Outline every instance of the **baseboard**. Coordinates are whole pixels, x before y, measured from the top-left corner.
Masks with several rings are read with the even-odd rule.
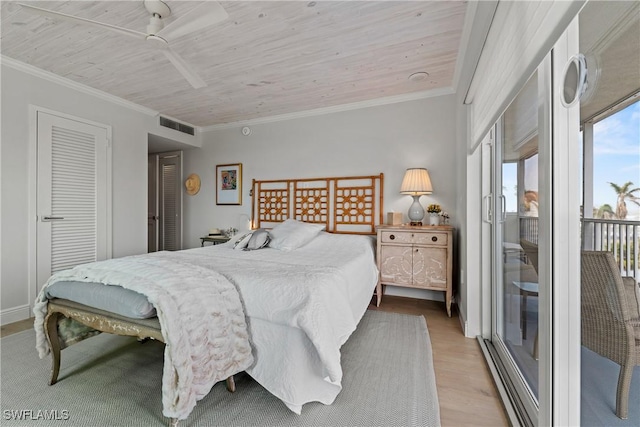
[[[31,315],[30,305],[25,305],[14,307],[0,311],[0,325],[4,326],[4,325],[27,319],[32,316]]]
[[[461,326],[464,336],[469,338],[473,338],[473,337],[468,335],[468,323],[465,318],[463,312],[459,308],[458,312],[458,316]]]

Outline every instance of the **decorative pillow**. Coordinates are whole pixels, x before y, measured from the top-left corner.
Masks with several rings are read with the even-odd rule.
[[[247,247],[247,245],[253,234],[253,232],[249,232],[239,237],[235,242],[233,248],[237,250],[241,250]]]
[[[253,232],[246,246],[243,250],[255,250],[260,249],[265,247],[269,244],[270,240],[270,236],[268,231],[264,229],[258,229]]]
[[[314,224],[297,221],[292,219],[289,219],[275,227],[270,231],[271,237],[270,247],[284,251],[290,251],[301,247],[307,244],[317,236],[325,228],[325,224]]]

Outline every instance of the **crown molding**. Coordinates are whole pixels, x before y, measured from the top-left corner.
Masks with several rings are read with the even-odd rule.
[[[334,106],[279,115],[259,118],[241,121],[205,126],[198,128],[203,132],[214,131],[235,128],[244,126],[264,124],[269,123],[309,117],[372,107],[436,97],[454,94],[455,92],[452,87],[445,87],[436,89],[380,98],[352,103]]]
[[[147,115],[153,116],[157,116],[159,112],[97,89],[88,86],[31,65],[0,54],[0,63],[14,69],[48,81],[101,99],[123,107],[128,108]]]

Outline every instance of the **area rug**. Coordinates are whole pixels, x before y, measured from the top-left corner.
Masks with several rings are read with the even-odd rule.
[[[430,340],[424,317],[372,311],[367,311],[357,329],[342,348],[343,390],[332,405],[313,403],[304,405],[301,415],[296,415],[246,374],[236,376],[237,392],[227,393],[223,382],[217,384],[207,396],[199,402],[188,419],[180,422],[181,426],[440,426],[440,418]],[[59,382],[53,386],[47,386],[50,370],[50,358],[38,359],[35,348],[35,333],[31,330],[0,339],[0,365],[2,425],[93,426],[165,426],[168,420],[162,416],[161,385],[163,358],[163,345],[157,342],[138,343],[135,339],[104,334],[86,340],[63,351]]]

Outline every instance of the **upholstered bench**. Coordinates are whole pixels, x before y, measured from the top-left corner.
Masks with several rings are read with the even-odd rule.
[[[140,340],[152,339],[165,343],[158,317],[153,317],[145,319],[130,318],[106,311],[98,309],[66,299],[54,298],[48,302],[48,310],[45,319],[45,333],[51,348],[52,358],[52,367],[49,385],[55,384],[59,374],[62,345],[58,330],[58,320],[63,316],[74,320],[95,330],[117,335],[136,337]],[[228,391],[235,392],[235,385],[234,376],[226,378],[226,387]],[[177,420],[171,419],[171,425],[177,425]]]

